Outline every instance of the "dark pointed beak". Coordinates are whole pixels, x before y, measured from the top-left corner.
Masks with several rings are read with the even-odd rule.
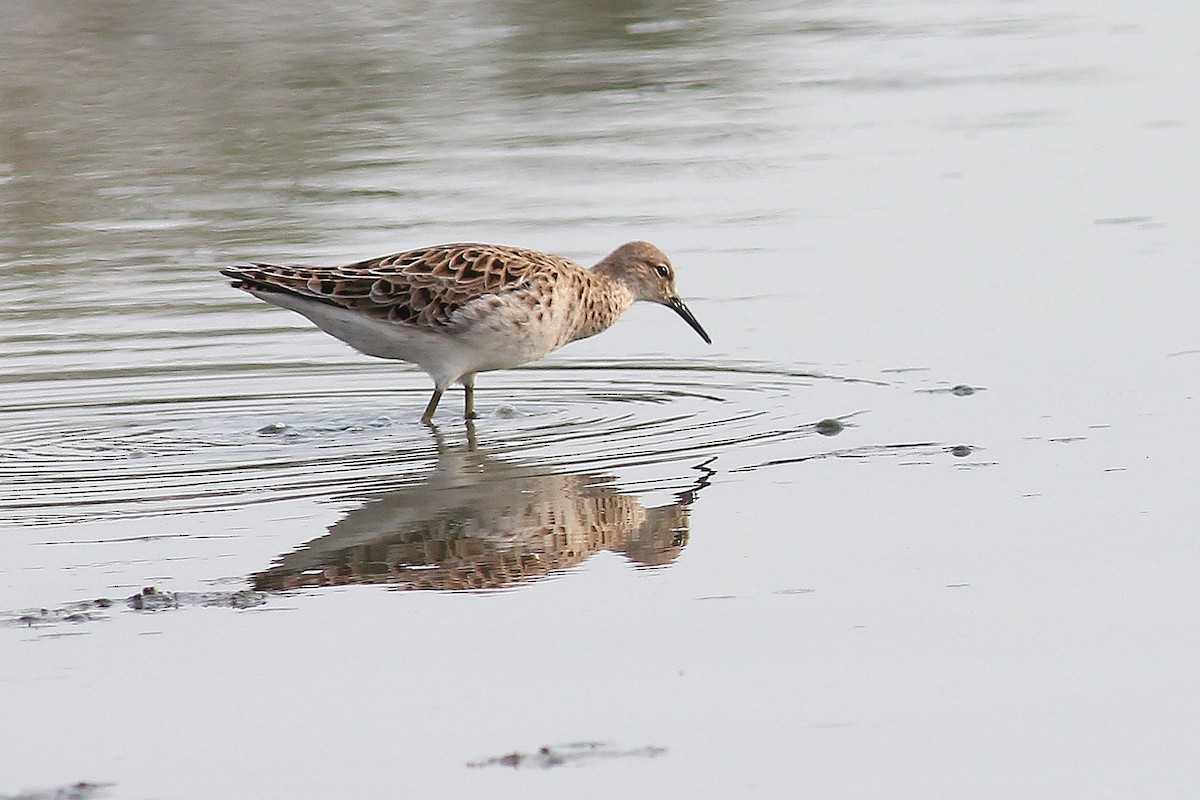
[[[712,340],[684,303],[679,297],[674,297],[667,301],[666,305],[680,315],[701,337],[707,344],[712,344]]]

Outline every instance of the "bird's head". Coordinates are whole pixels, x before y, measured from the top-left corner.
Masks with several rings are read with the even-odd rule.
[[[649,242],[633,241],[620,246],[597,264],[594,269],[623,284],[629,289],[635,300],[652,302],[667,306],[680,315],[707,343],[711,344],[711,339],[678,295],[675,271],[668,258],[659,248]]]

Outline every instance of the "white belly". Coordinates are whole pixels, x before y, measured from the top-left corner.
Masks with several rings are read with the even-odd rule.
[[[562,339],[559,320],[552,318],[535,319],[525,307],[506,304],[496,308],[489,305],[473,308],[474,303],[464,307],[451,325],[428,327],[389,322],[360,314],[351,310],[292,294],[279,292],[254,292],[260,299],[303,315],[323,330],[364,354],[416,364],[431,376],[437,385],[443,388],[465,376],[480,372],[511,368],[540,358],[552,351]]]

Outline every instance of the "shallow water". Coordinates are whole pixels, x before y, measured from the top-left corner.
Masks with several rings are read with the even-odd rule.
[[[0,796],[156,797],[497,796],[1184,797],[1200,791],[1196,626],[1200,353],[1196,47],[1179,3],[706,2],[698,5],[448,2],[397,17],[388,5],[309,3],[288,7],[7,3],[0,38],[0,606]],[[523,369],[480,376],[478,422],[456,421],[459,396],[446,397],[436,432],[417,423],[431,387],[422,372],[357,355],[291,315],[232,291],[214,270],[246,258],[334,264],[439,241],[482,240],[537,247],[590,263],[627,238],[652,239],[674,258],[684,298],[715,341],[709,348],[671,313],[639,306],[612,330]]]

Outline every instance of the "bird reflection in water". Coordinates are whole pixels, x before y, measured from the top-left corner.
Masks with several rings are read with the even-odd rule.
[[[688,541],[690,507],[715,472],[702,463],[692,486],[676,494],[674,502],[647,509],[635,495],[620,492],[609,475],[556,472],[546,466],[491,457],[471,447],[448,449],[439,436],[437,465],[419,484],[401,488],[369,500],[330,527],[328,533],[283,556],[269,568],[253,577],[254,588],[265,591],[364,583],[387,583],[409,589],[480,590],[509,587],[581,564],[596,553],[606,550],[621,553],[638,566],[660,566],[674,562]]]

